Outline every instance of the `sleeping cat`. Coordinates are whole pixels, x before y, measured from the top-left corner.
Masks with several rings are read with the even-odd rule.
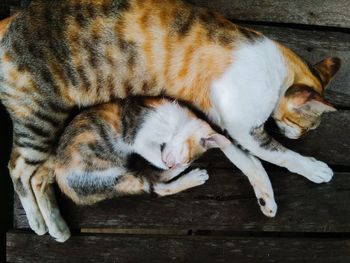
[[[209,178],[205,170],[196,169],[191,171],[174,181],[167,183],[188,168],[192,161],[199,157],[207,150],[214,147],[220,147],[230,159],[235,159],[237,154],[241,150],[235,146],[225,137],[217,133],[204,121],[198,118],[189,110],[168,99],[162,98],[133,98],[100,105],[84,111],[77,115],[70,123],[64,131],[59,141],[57,151],[38,170],[32,180],[32,187],[49,232],[58,241],[63,242],[69,238],[70,232],[60,214],[56,204],[52,188],[48,184],[56,180],[61,190],[77,204],[92,204],[115,196],[145,193],[154,193],[160,196],[171,195],[202,184]],[[252,159],[247,159],[241,169],[251,169],[246,171],[259,200],[266,198],[259,193],[266,191],[273,193],[269,180],[267,185],[261,184],[256,179],[256,170],[265,171]],[[129,156],[135,152],[163,171],[150,168],[146,170],[136,171],[129,168],[128,164]],[[265,208],[276,204],[260,205],[262,211],[268,216],[274,216],[277,210],[269,211]],[[42,192],[43,181],[46,189]]]
[[[190,103],[204,113],[248,151],[245,155],[253,155],[299,174],[316,183],[329,182],[334,174],[325,163],[301,155],[285,148],[267,134],[263,125],[270,115],[276,120],[283,133],[290,138],[297,138],[317,126],[323,113],[336,110],[324,99],[324,90],[340,67],[340,59],[328,58],[313,66],[308,64],[289,49],[255,31],[233,24],[217,13],[193,6],[179,0],[68,0],[63,1],[34,1],[28,9],[0,23],[0,99],[9,111],[14,127],[13,148],[9,167],[14,186],[25,210],[31,227],[38,235],[46,232],[45,224],[30,187],[30,179],[42,163],[46,161],[72,109],[76,107],[93,105],[135,95],[157,96],[161,94]],[[266,177],[261,177],[260,181],[267,181]],[[267,194],[272,202],[273,197]]]

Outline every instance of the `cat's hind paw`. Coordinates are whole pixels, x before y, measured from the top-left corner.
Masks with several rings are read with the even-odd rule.
[[[40,217],[35,218],[31,218],[31,220],[28,220],[29,222],[30,227],[37,235],[41,236],[47,233],[48,230],[44,220],[43,219],[40,214]]]
[[[66,241],[70,238],[71,234],[69,228],[66,223],[63,219],[59,219],[49,226],[49,233],[56,241],[61,243]]]
[[[195,187],[196,186],[203,185],[209,178],[209,176],[206,170],[196,169],[195,169],[184,175],[184,180],[186,180],[186,182],[189,188]]]

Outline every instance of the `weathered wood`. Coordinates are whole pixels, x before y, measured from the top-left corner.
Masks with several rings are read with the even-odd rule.
[[[292,1],[286,0],[216,0],[186,0],[199,6],[207,7],[220,12],[228,18],[243,21],[258,21],[282,23],[287,23],[324,26],[333,26],[337,27],[350,28],[350,6],[348,0],[321,1],[315,0],[296,0]]]
[[[350,239],[339,239],[331,238],[327,239],[275,238],[266,238],[202,237],[198,236],[172,237],[152,236],[90,235],[74,236],[67,242],[63,244],[58,244],[49,237],[38,237],[32,234],[20,233],[9,233],[7,244],[8,253],[7,258],[8,262],[18,263],[43,262],[96,262],[100,263],[107,262],[238,262],[242,263],[289,262],[345,263],[350,261]]]
[[[208,168],[211,177],[208,184],[168,198],[159,198],[143,196],[128,198],[119,198],[90,207],[77,207],[65,198],[61,198],[60,206],[64,216],[73,229],[88,228],[109,228],[136,229],[140,228],[149,229],[198,229],[244,231],[275,231],[298,232],[350,232],[350,207],[347,203],[350,199],[350,173],[337,173],[331,184],[316,185],[296,175],[290,175],[286,172],[278,171],[270,172],[275,191],[276,199],[279,206],[279,210],[276,218],[270,219],[263,216],[259,209],[251,187],[245,178],[236,170]],[[18,200],[15,211],[16,228],[28,228],[27,220]]]
[[[11,121],[4,107],[0,103],[0,147],[1,151],[0,166],[0,208],[1,212],[0,221],[0,262],[5,262],[5,248],[6,250],[5,237],[6,232],[12,224],[12,207],[11,203],[13,194],[11,185],[11,181],[10,177],[8,173],[7,164],[9,159],[11,144],[11,140],[12,128]]]
[[[316,63],[328,56],[336,56],[342,59],[342,67],[329,87],[326,94],[331,101],[336,105],[350,107],[350,34],[346,33],[322,31],[293,29],[280,27],[256,26],[248,25],[247,26],[262,32],[267,36],[284,44],[312,63]]]
[[[210,0],[187,0],[187,1],[197,5],[211,8],[220,12],[228,18],[243,21],[258,21],[282,23],[288,23],[312,25],[331,26],[346,28],[350,28],[350,6],[347,0],[322,1],[314,0],[298,0],[292,1],[284,0],[280,1],[264,0],[257,1],[251,0],[218,0],[214,1]],[[26,6],[31,0],[7,0],[6,5],[19,5]]]

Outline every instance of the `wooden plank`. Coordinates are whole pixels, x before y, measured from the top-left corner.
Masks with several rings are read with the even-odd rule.
[[[260,1],[252,0],[186,0],[199,6],[207,7],[220,12],[228,18],[243,21],[257,21],[281,23],[288,23],[309,25],[330,26],[348,28],[350,28],[350,6],[348,0],[319,1],[317,0],[296,0],[292,1],[286,0],[258,0]]]
[[[6,231],[9,229],[12,224],[12,217],[11,219],[12,211],[12,198],[13,194],[11,184],[11,180],[8,172],[7,165],[9,159],[10,153],[12,133],[12,126],[11,121],[4,107],[0,103],[0,147],[1,151],[0,166],[0,208],[1,212],[0,221],[0,262],[5,262],[5,253],[6,249],[5,238]]]
[[[322,1],[314,0],[297,0],[293,1],[283,0],[278,1],[266,0],[255,1],[253,0],[218,0],[214,1],[210,0],[186,0],[198,6],[208,7],[220,12],[228,18],[243,21],[257,21],[283,23],[289,23],[311,25],[329,26],[346,28],[350,28],[350,7],[347,0]],[[7,5],[26,5],[31,1],[27,0],[6,0]]]
[[[174,237],[152,236],[90,235],[74,236],[67,242],[60,245],[47,236],[41,237],[24,233],[9,233],[7,237],[7,260],[14,263],[47,262],[120,262],[225,262],[253,263],[258,262],[292,262],[343,263],[350,261],[350,239],[342,239],[328,238],[324,239],[280,238],[266,238],[202,237],[196,236]]]
[[[266,218],[260,211],[251,187],[245,178],[236,170],[221,169],[207,167],[211,177],[209,182],[205,185],[171,197],[161,198],[144,196],[127,198],[120,198],[105,202],[89,207],[78,207],[64,198],[60,198],[60,206],[64,216],[72,229],[88,228],[151,229],[162,229],[177,230],[192,229],[238,231],[311,232],[350,232],[350,207],[347,203],[350,199],[350,173],[337,173],[331,184],[316,185],[299,176],[293,175],[280,171],[270,172],[275,191],[276,200],[279,206],[277,217],[273,219]],[[16,228],[28,228],[27,220],[18,200],[15,205]]]
[[[342,59],[342,67],[328,88],[326,95],[335,105],[346,107],[350,107],[350,43],[350,34],[346,33],[322,31],[294,29],[282,27],[275,27],[261,26],[245,25],[248,27],[254,28],[259,31],[263,32],[267,36],[284,44],[289,47],[311,63],[315,63],[329,56],[336,56]]]

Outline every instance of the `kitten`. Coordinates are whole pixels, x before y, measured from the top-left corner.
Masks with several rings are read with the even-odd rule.
[[[49,173],[51,179],[44,184],[57,181],[59,188],[76,203],[81,205],[92,204],[116,196],[146,193],[154,193],[160,196],[171,195],[202,184],[209,178],[206,170],[194,169],[176,180],[169,182],[189,167],[191,163],[210,148],[221,147],[225,154],[231,159],[235,159],[237,154],[240,150],[227,139],[213,130],[206,122],[198,118],[189,110],[168,99],[160,98],[133,98],[126,100],[105,104],[83,111],[74,118],[64,131],[59,141],[56,153],[52,155],[46,163],[40,167],[32,181],[32,185],[38,204],[50,233],[58,241],[63,242],[69,238],[70,232],[60,214],[54,199],[52,187],[45,185],[46,192],[44,197],[42,182]],[[135,153],[139,154],[150,163],[163,171],[152,169],[134,171],[128,167],[128,158]],[[256,177],[256,171],[252,170],[250,179],[259,199],[265,198],[259,195],[259,191],[272,185],[260,185],[258,181],[254,181]],[[274,216],[275,211],[268,211],[261,205],[262,211],[269,216]],[[253,160],[246,160],[250,168],[258,167]]]
[[[336,110],[324,99],[324,90],[340,67],[340,59],[328,58],[313,66],[308,64],[286,47],[265,37],[261,33],[233,24],[217,13],[193,6],[179,0],[99,0],[68,0],[64,1],[34,1],[28,9],[0,23],[0,99],[8,110],[14,125],[13,149],[9,168],[13,182],[27,215],[31,227],[38,235],[46,232],[45,224],[30,188],[30,179],[41,164],[46,161],[72,109],[78,106],[89,106],[135,95],[157,96],[161,94],[190,103],[204,113],[248,151],[245,158],[253,155],[299,174],[316,183],[329,182],[334,174],[325,163],[301,155],[283,147],[265,132],[264,125],[269,116],[273,116],[284,134],[291,138],[298,138],[307,131],[316,127],[323,113]],[[265,189],[263,194],[270,197],[268,204],[274,204],[272,189]],[[261,181],[268,180],[262,175]]]

